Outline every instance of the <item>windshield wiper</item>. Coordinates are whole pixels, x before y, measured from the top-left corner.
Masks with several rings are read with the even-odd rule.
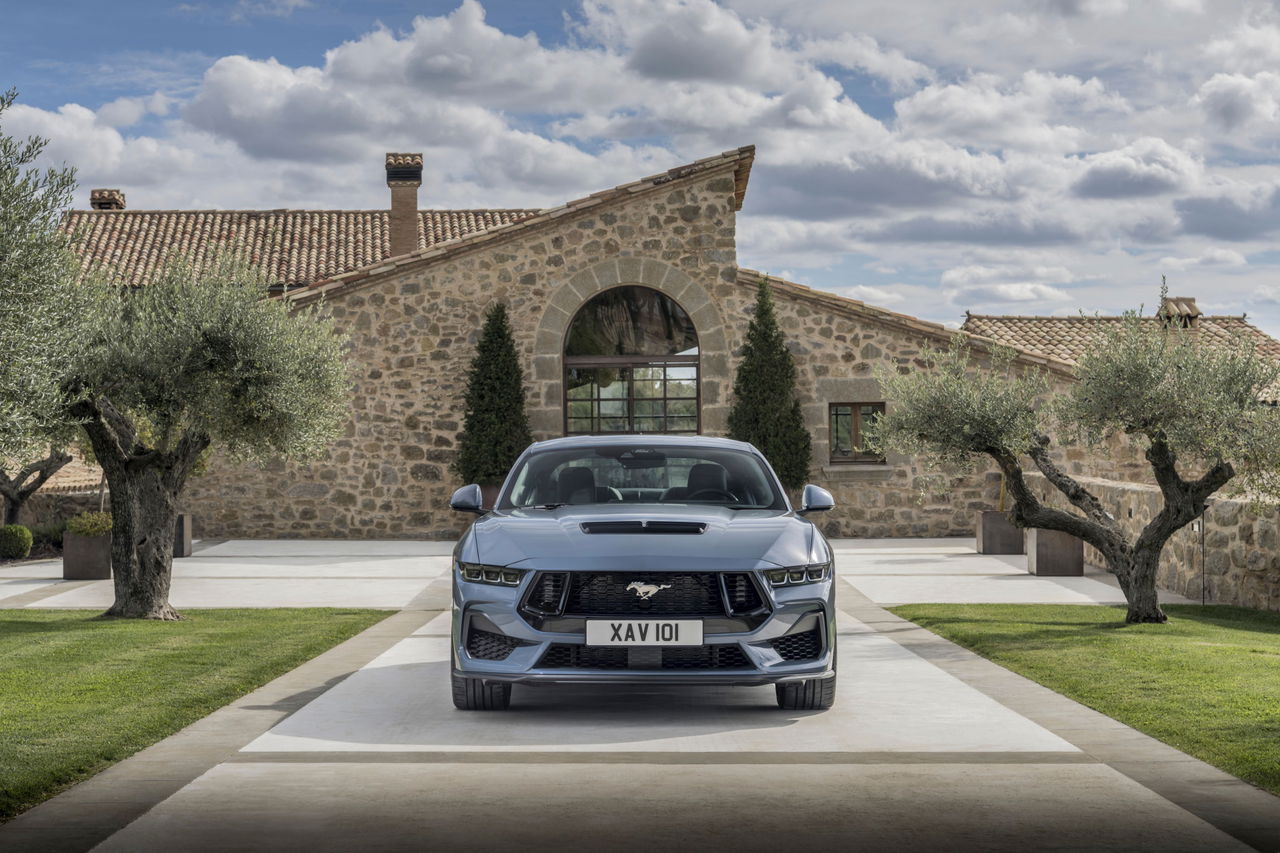
[[[548,504],[535,505],[535,509],[536,508],[547,510],[552,510],[568,505],[567,503],[546,503]]]

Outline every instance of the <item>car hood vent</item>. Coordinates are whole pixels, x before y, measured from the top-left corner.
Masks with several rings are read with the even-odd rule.
[[[706,524],[701,522],[652,520],[648,521],[612,521],[584,522],[579,525],[584,534],[701,534],[706,530]]]

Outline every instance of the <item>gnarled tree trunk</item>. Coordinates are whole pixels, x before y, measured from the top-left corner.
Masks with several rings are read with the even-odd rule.
[[[171,620],[181,618],[169,603],[174,535],[178,498],[199,454],[210,444],[207,436],[187,433],[171,448],[163,451],[140,446],[134,425],[105,398],[94,398],[77,403],[72,413],[80,416],[108,481],[112,516],[112,566],[115,600],[104,616]]]

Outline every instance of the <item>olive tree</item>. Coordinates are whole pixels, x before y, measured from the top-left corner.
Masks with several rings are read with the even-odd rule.
[[[259,270],[226,255],[212,258],[200,270],[179,259],[169,261],[154,282],[140,288],[108,288],[83,368],[73,384],[70,413],[81,422],[109,485],[112,517],[112,565],[116,598],[108,616],[171,619],[179,617],[168,602],[174,527],[180,493],[207,448],[215,445],[232,460],[295,459],[316,455],[339,433],[348,405],[350,384],[344,355],[346,342],[318,307],[293,311],[285,300],[264,298],[267,283]]]
[[[72,236],[59,227],[62,214],[70,206],[75,186],[74,170],[67,168],[38,169],[34,166],[48,142],[35,136],[21,141],[3,132],[4,115],[17,99],[15,90],[0,94],[0,476],[8,502],[7,513],[15,513],[29,487],[66,464],[61,449],[69,438],[63,381],[82,352],[83,324],[92,316],[93,291],[79,286],[80,267],[72,251]]]
[[[929,370],[880,371],[879,379],[890,409],[871,426],[869,439],[874,446],[920,457],[937,470],[973,469],[984,457],[996,462],[1014,504],[1009,516],[1015,525],[1067,532],[1097,548],[1116,577],[1128,603],[1126,622],[1164,622],[1155,583],[1161,552],[1173,534],[1203,514],[1208,498],[1228,484],[1259,501],[1280,496],[1280,418],[1273,407],[1260,401],[1277,377],[1277,366],[1260,355],[1249,341],[1209,344],[1192,329],[1181,329],[1131,311],[1113,328],[1100,334],[1075,368],[1075,382],[1054,394],[1044,372],[1019,367],[1013,351],[995,347],[981,364],[967,337],[958,334],[947,351],[929,354]],[[1063,470],[1052,458],[1050,431],[1063,442],[1105,451],[1118,436],[1127,436],[1144,454],[1163,498],[1163,506],[1136,535],[1128,533],[1086,486]],[[1075,510],[1045,506],[1026,481],[1023,467],[1028,460]]]

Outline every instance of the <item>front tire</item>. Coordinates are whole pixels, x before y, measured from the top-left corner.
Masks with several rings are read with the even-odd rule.
[[[482,679],[465,677],[455,673],[451,675],[452,696],[454,705],[458,710],[479,711],[505,710],[509,709],[512,684],[506,682],[494,681],[486,681]]]
[[[836,678],[834,674],[828,678],[807,679],[802,681],[780,683],[775,685],[777,703],[780,709],[799,711],[810,711],[827,710],[833,706],[835,697]]]

